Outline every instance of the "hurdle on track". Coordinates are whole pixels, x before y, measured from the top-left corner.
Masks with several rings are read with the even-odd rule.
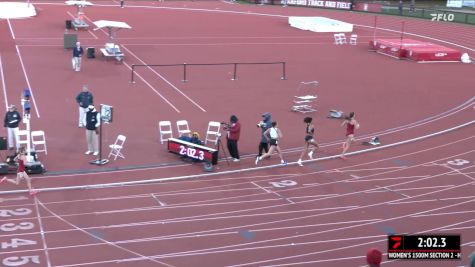
[[[181,66],[183,69],[183,77],[182,82],[187,82],[187,73],[189,66],[229,66],[233,66],[233,78],[230,80],[237,80],[237,69],[238,65],[282,65],[282,71],[281,80],[287,80],[286,73],[286,62],[250,62],[246,63],[242,62],[238,63],[234,63],[196,63],[188,64],[190,63],[174,64],[134,64],[130,67],[132,68],[131,73],[131,78],[130,83],[135,83],[135,68],[140,67],[177,67]]]

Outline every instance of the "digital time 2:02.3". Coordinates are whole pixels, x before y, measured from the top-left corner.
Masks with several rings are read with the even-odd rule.
[[[200,160],[204,160],[204,151],[195,149],[196,148],[191,147],[187,147],[183,145],[180,145],[179,148],[179,154],[182,155],[192,158]]]
[[[387,246],[390,248],[398,250],[398,249],[409,250],[426,250],[430,249],[443,250],[460,250],[460,235],[404,235],[399,237],[400,246],[394,246],[395,244],[392,245],[395,247]],[[389,239],[394,243],[394,237]]]

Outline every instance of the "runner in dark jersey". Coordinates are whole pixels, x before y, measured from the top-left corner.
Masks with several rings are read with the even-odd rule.
[[[302,159],[307,152],[310,159],[313,159],[313,154],[316,148],[317,150],[319,146],[317,142],[315,141],[314,136],[315,129],[312,123],[312,118],[310,117],[305,117],[304,119],[304,123],[306,123],[306,127],[304,141],[305,139],[305,145],[304,149],[301,154],[298,161],[296,162],[301,166],[303,166],[302,161]],[[310,145],[312,145],[313,146],[310,152],[308,152]]]

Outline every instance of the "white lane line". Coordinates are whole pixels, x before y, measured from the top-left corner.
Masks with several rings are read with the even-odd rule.
[[[66,220],[49,209],[40,201],[38,200],[39,205],[41,205],[43,209],[44,209],[56,218],[73,228],[80,231],[85,234],[104,243],[112,246],[119,249],[120,250],[134,255],[139,257],[143,259],[146,259],[161,265],[169,267],[175,267],[175,266],[159,261],[147,256],[142,255],[136,252],[117,245],[96,235],[92,235],[92,234],[86,231],[70,222]]]
[[[254,182],[251,182],[251,184],[252,184],[259,188],[260,189],[261,189],[267,193],[273,193],[273,192],[268,190],[265,188],[260,186]]]
[[[39,210],[37,197],[34,197],[34,200],[37,217],[38,223],[40,229],[40,233],[43,245],[43,249],[48,267],[52,267],[48,249],[48,246],[46,242],[45,234],[42,221],[41,215]]]
[[[304,196],[300,196],[288,197],[288,199],[297,199],[314,198],[327,197],[331,196],[331,197],[340,195],[338,194],[322,194],[320,195],[316,195]]]
[[[357,178],[359,179],[353,179],[345,181],[346,182],[351,183],[368,182],[381,181],[398,180],[405,179],[424,178],[430,176],[428,175],[417,175],[413,176],[408,176],[394,177],[390,177],[366,179],[361,179],[362,177]],[[366,177],[365,175],[364,177]],[[379,176],[379,173],[378,174]]]
[[[460,230],[471,229],[469,230],[475,229],[475,225],[473,226],[460,227],[452,228],[447,228],[439,230],[441,231],[447,231],[456,232],[454,231],[460,232]]]
[[[15,39],[15,35],[11,24],[10,19],[7,19],[7,24],[8,22],[9,27],[12,37],[12,39],[16,40]]]
[[[163,202],[159,200],[157,196],[156,195],[152,193],[151,195],[152,197],[153,198],[157,201],[160,206],[162,207],[166,206],[166,203]]]
[[[422,187],[404,188],[389,190],[390,191],[400,194],[398,191],[403,191],[422,190],[427,189],[442,188],[451,187],[455,185],[442,185],[440,186],[434,186]],[[365,192],[369,194],[372,193],[383,193],[388,191],[388,189],[383,186],[375,186],[378,187],[385,189],[383,190],[376,190],[369,192]]]
[[[437,202],[450,200],[467,199],[475,199],[475,196],[467,196],[465,197],[457,197],[451,198],[433,199],[418,200],[412,201],[401,201],[393,203],[388,203],[388,205],[392,205],[409,204],[427,202]]]
[[[425,214],[413,216],[411,216],[415,218],[419,217],[436,216],[446,215],[461,214],[475,213],[475,211],[473,210],[468,210],[466,211],[458,211],[454,212],[438,213]]]
[[[166,83],[173,88],[173,89],[184,97],[194,105],[202,111],[205,112],[207,111],[203,108],[179,89],[173,84],[163,76],[159,73],[149,66],[147,66],[147,68],[159,77]],[[143,64],[146,65],[147,63],[145,62],[136,55],[131,51],[124,45],[121,46],[126,50],[133,56]]]
[[[251,190],[253,191],[258,190],[254,186],[249,188],[241,188],[225,190],[226,189],[218,190],[207,190],[210,189],[237,186],[248,184],[248,182],[243,182],[241,183],[229,184],[213,186],[208,186],[200,188],[195,188],[171,191],[164,193],[154,193],[155,195],[162,196],[192,195],[199,194],[206,194],[220,192],[230,192],[247,191]],[[46,202],[43,204],[61,204],[68,203],[89,202],[100,201],[119,200],[130,199],[147,198],[149,197],[149,193],[146,194],[130,195],[114,197],[101,198],[87,199],[83,199],[63,201],[56,201]],[[264,176],[255,175],[251,176],[245,176],[232,178],[228,178],[220,179],[219,181],[250,179],[253,178],[265,178],[264,181],[268,181],[274,177],[288,178],[288,175],[274,175]],[[256,193],[251,195],[242,195],[235,197],[214,198],[212,199],[198,201],[194,201],[190,204],[213,202],[223,200],[228,200],[238,198],[244,198],[248,196],[256,196]],[[1,208],[10,208],[14,207],[25,206],[21,204],[16,204],[14,205],[0,205]],[[181,207],[182,206],[190,203],[180,203]],[[195,183],[198,181],[185,181]],[[174,184],[172,182],[168,184]],[[184,182],[179,182],[182,184]],[[257,194],[258,196],[262,194]],[[0,200],[1,203],[1,197]]]
[[[346,169],[340,171],[342,172],[353,172],[368,171],[381,170],[398,169],[403,169],[409,167],[407,166],[397,166],[393,167],[386,167],[376,168],[358,169]]]
[[[449,164],[442,164],[440,165],[449,169],[453,170],[454,173],[457,173],[470,179],[475,181],[475,178],[467,174],[460,171],[460,170],[453,167],[449,166]]]
[[[33,88],[31,86],[22,58],[18,45],[15,45],[21,65],[26,81],[28,88],[30,91],[31,97],[37,116],[37,118],[40,118],[40,114],[39,111],[38,106],[35,99],[34,94]]]
[[[397,190],[394,190],[384,186],[378,186],[376,185],[377,188],[382,188],[388,192],[391,192],[402,196],[407,198],[411,197],[409,195],[402,193]],[[370,193],[374,191],[368,191],[370,192],[364,192],[366,193]],[[379,192],[383,192],[385,191],[381,191]]]
[[[180,110],[179,110],[166,98],[157,90],[139,74],[137,73],[134,74],[138,77],[149,87],[161,98],[178,113],[180,113]],[[121,62],[128,68],[132,71],[132,69],[130,65],[128,65],[125,61]]]
[[[276,195],[280,198],[292,204],[295,204],[295,202],[294,202],[290,199],[286,197],[285,197],[280,194],[276,192],[271,190],[267,190],[266,188],[260,186],[256,183],[254,182],[250,182],[254,185],[260,189],[264,190],[267,193],[275,194]]]
[[[117,241],[110,241],[115,244],[132,244],[136,243],[149,242],[169,240],[174,240],[190,238],[194,239],[195,238],[210,237],[230,235],[234,235],[239,234],[239,231],[226,231],[228,232],[215,233],[203,235],[187,234],[174,234],[166,236],[161,236],[142,238],[132,239],[128,239]],[[261,232],[268,232],[285,230],[292,229],[296,229],[326,226],[348,224],[377,221],[382,219],[366,219],[364,220],[348,221],[336,222],[320,224],[298,225],[287,226],[283,227],[270,228],[252,229],[251,231],[256,233]],[[65,246],[51,247],[49,249],[50,251],[57,250],[75,248],[108,245],[101,243],[88,243],[90,244],[85,244]],[[27,250],[19,250],[7,252],[3,252],[6,254],[11,253],[24,253],[28,252],[41,251],[41,249],[31,249]],[[344,241],[349,240],[355,238],[347,238],[345,239],[329,240],[319,241],[316,243],[321,243],[339,241]],[[55,233],[55,231],[45,232],[46,234]],[[3,237],[14,236],[14,234],[10,235],[1,236]],[[77,231],[70,229],[68,230],[62,230],[65,231]],[[37,233],[29,233],[29,235]],[[87,228],[81,228],[85,230]],[[369,238],[367,235],[365,238]]]
[[[0,74],[2,82],[2,87],[5,103],[5,109],[8,110],[8,102],[6,86],[4,74],[3,69],[3,65],[1,55],[0,53]]]

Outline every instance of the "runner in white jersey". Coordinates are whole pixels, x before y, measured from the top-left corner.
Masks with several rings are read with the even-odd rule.
[[[277,127],[277,122],[273,121],[275,122],[272,122],[272,127],[268,129],[264,132],[264,136],[268,139],[270,146],[269,151],[261,156],[256,157],[255,165],[256,164],[257,165],[259,161],[266,158],[271,156],[271,154],[275,151],[277,151],[279,156],[281,160],[281,164],[286,165],[287,161],[284,160],[282,155],[281,150],[278,145],[279,139],[283,137],[282,132]]]

